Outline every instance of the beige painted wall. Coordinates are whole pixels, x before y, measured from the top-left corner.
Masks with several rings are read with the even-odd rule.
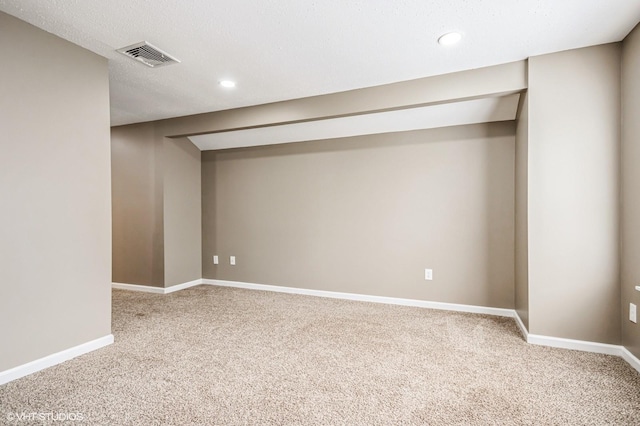
[[[621,274],[621,290],[622,344],[637,357],[640,358],[640,325],[629,322],[629,304],[633,303],[640,308],[640,293],[634,289],[640,282],[640,215],[640,80],[640,27],[636,27],[634,31],[624,40],[622,54],[622,183],[622,206],[621,243],[622,251]]]
[[[514,123],[497,123],[282,145],[203,153],[203,276],[207,278],[306,288],[507,308],[513,308],[514,252]],[[424,281],[424,268],[434,269],[434,281]],[[215,254],[220,255],[221,265],[214,266],[210,258]],[[229,266],[229,255],[237,256],[237,266]]]
[[[534,334],[615,344],[620,344],[619,235],[620,44],[611,44],[529,58],[529,158],[528,163],[529,211],[529,331]]]
[[[112,274],[113,282],[160,287],[167,287],[201,278],[202,269],[201,262],[202,233],[201,222],[200,151],[186,138],[169,139],[164,137],[158,132],[156,123],[151,122],[111,128],[113,215],[113,261]]]
[[[111,128],[111,146],[113,233],[113,253],[112,282],[164,287],[164,234],[163,215],[164,211],[163,192],[163,141],[155,139],[155,128],[152,122]]]
[[[202,278],[201,249],[202,245],[201,206],[201,154],[199,149],[185,137],[176,139],[164,138],[163,160],[164,180],[164,257],[165,273],[164,282],[166,287],[195,280]]]
[[[165,215],[162,161],[158,160],[164,145],[164,138],[279,123],[302,121],[336,116],[358,114],[374,110],[386,110],[418,105],[516,92],[526,88],[525,61],[387,85],[301,99],[177,118],[148,123],[113,128],[113,222],[114,230],[113,249],[114,253],[113,280],[118,282],[157,286],[171,285],[183,276],[191,276],[165,267],[164,262],[179,255],[181,245],[169,241],[164,234],[168,231]],[[203,246],[210,246],[215,236],[210,233],[202,233]],[[200,252],[198,259],[204,258],[206,268],[211,261],[210,256]],[[194,198],[188,197],[192,204],[190,211],[198,208]],[[184,264],[184,258],[174,265]],[[175,229],[178,233],[179,225]]]
[[[110,334],[111,291],[110,286],[111,249],[108,73],[106,60],[77,46],[0,12],[0,54],[4,59],[0,68],[0,138],[2,142],[0,158],[0,197],[3,201],[0,211],[0,341],[0,372]]]
[[[515,169],[515,308],[525,327],[529,328],[529,301],[528,236],[528,152],[529,120],[528,93],[524,92],[521,97],[518,118],[516,124]]]

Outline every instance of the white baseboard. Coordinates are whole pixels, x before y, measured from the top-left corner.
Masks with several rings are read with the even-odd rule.
[[[112,283],[112,288],[115,289],[144,292],[158,294],[167,294],[171,293],[191,287],[203,284],[203,279],[198,279],[192,281],[168,287],[155,287],[142,285],[119,283]]]
[[[530,344],[566,349],[576,350],[597,353],[620,356],[622,356],[623,346],[586,341],[532,334],[528,331],[518,314],[516,312],[515,319],[517,324],[526,342]]]
[[[185,289],[195,286],[203,284],[203,280],[202,279],[198,279],[196,280],[195,280],[180,284],[171,286],[164,289],[166,294]]]
[[[513,317],[515,314],[514,310],[508,309],[449,303],[428,301],[390,297],[366,295],[360,294],[297,288],[269,285],[219,280],[203,279],[201,283],[210,285],[276,292],[284,293],[305,295],[329,298],[360,301],[387,304],[453,311],[462,312],[484,314],[506,317]]]
[[[604,354],[620,356],[622,355],[621,351],[623,347],[619,345],[615,345],[602,343],[554,337],[549,336],[537,335],[529,333],[527,337],[527,342],[531,344],[558,348],[567,349],[590,352]]]
[[[640,373],[640,359],[633,355],[629,350],[624,347],[622,347],[620,356],[636,370]]]
[[[165,288],[140,285],[120,283],[112,283],[112,288],[115,289],[143,292],[159,294],[165,294]]]
[[[514,310],[514,318],[519,329],[525,341],[528,341],[528,331],[519,315],[518,315],[517,311]]]
[[[111,344],[115,341],[112,334],[90,341],[68,349],[61,351],[11,369],[0,372],[0,385],[4,384],[17,379],[61,363],[76,357],[101,348]]]
[[[517,312],[515,318],[517,324],[526,342],[530,344],[589,352],[618,356],[622,358],[632,367],[640,373],[640,360],[636,357],[628,350],[624,346],[577,340],[530,334],[524,325]]]

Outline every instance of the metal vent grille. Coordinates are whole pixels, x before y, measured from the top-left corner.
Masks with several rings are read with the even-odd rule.
[[[138,43],[116,50],[119,52],[150,67],[158,67],[180,62],[179,60],[145,41]]]

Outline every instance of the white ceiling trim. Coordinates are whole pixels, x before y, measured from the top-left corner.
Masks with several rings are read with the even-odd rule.
[[[506,96],[486,98],[391,111],[328,119],[273,126],[238,130],[192,136],[188,138],[202,151],[309,141],[425,129],[491,122],[515,120],[519,99],[519,93]]]

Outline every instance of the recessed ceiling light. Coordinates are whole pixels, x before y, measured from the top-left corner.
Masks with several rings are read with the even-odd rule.
[[[460,41],[463,35],[457,32],[451,32],[443,35],[439,37],[438,42],[439,44],[444,45],[451,45],[456,43]]]
[[[228,88],[234,88],[236,85],[237,84],[233,81],[229,80],[222,80],[218,83],[223,87]]]

